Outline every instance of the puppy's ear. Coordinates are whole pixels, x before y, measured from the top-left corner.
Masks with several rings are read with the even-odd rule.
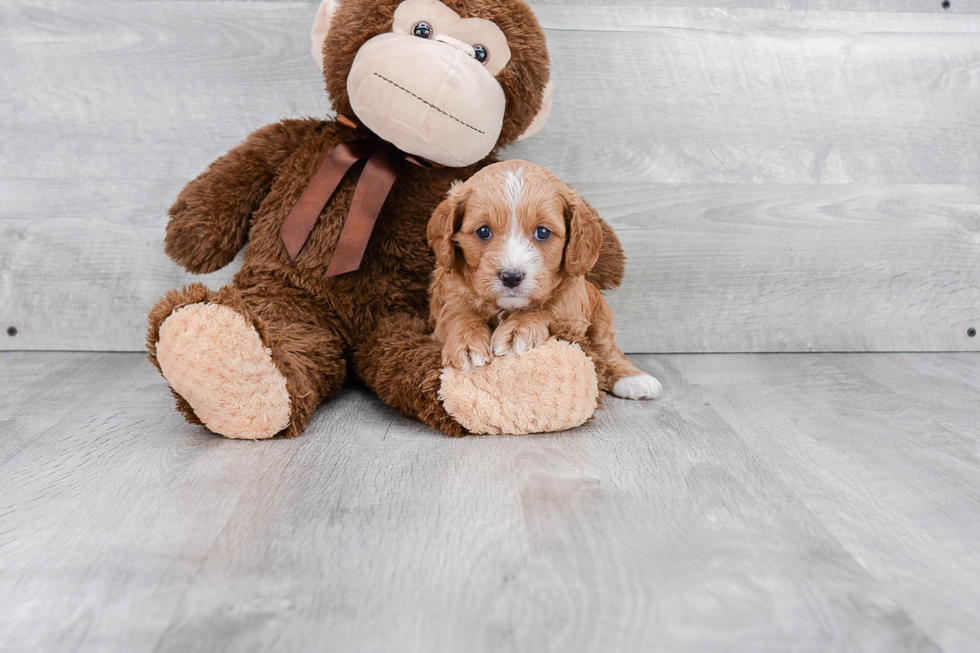
[[[592,208],[573,190],[569,187],[566,198],[565,215],[567,234],[563,265],[566,273],[570,276],[581,276],[587,274],[596,263],[603,240],[601,222]]]
[[[427,233],[429,245],[435,253],[438,265],[445,269],[452,269],[456,267],[456,246],[453,237],[460,228],[465,214],[465,207],[469,192],[466,186],[457,181],[453,185],[446,198],[435,210],[428,224]]]

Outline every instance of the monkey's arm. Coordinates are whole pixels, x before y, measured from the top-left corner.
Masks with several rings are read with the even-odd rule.
[[[245,141],[212,163],[206,170],[183,189],[170,209],[164,250],[173,260],[191,272],[201,274],[215,271],[229,264],[246,242],[250,218],[268,194],[277,175],[279,167],[320,122],[313,120],[287,120],[258,129],[247,137]]]

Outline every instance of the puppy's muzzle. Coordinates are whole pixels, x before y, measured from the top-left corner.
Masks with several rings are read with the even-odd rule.
[[[520,285],[524,278],[524,273],[519,270],[501,270],[498,275],[500,280],[505,287],[512,289],[516,288]]]

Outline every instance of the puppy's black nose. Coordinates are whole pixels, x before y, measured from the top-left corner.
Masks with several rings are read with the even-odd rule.
[[[515,270],[501,270],[499,274],[499,278],[504,285],[509,288],[515,288],[520,285],[524,277],[523,271]]]

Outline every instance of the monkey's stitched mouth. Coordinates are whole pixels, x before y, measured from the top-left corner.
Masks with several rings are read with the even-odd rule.
[[[379,78],[427,105],[433,109],[457,122],[462,125],[482,135],[486,133],[474,127],[452,115],[428,101],[380,74],[376,72],[372,73]]]

